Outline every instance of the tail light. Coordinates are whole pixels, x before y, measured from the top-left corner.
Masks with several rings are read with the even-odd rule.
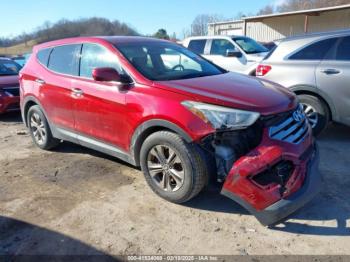
[[[267,74],[272,68],[271,66],[267,65],[260,65],[262,64],[258,65],[257,69],[256,70],[256,76],[263,76]]]

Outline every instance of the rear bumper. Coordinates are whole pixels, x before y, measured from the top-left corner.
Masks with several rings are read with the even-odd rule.
[[[320,173],[318,168],[319,162],[319,153],[317,147],[315,147],[315,151],[309,161],[307,168],[303,185],[295,192],[287,197],[280,200],[267,207],[262,210],[258,210],[249,203],[237,195],[228,190],[224,188],[222,189],[221,194],[222,194],[233,200],[241,205],[245,208],[258,219],[261,224],[266,225],[272,225],[276,224],[303,206],[307,203],[321,190],[322,186],[322,177]]]

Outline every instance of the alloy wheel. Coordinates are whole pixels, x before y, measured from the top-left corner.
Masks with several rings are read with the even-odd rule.
[[[314,107],[308,104],[302,104],[303,108],[304,111],[307,117],[310,124],[313,129],[317,126],[318,122],[318,114]]]
[[[155,184],[163,190],[166,191],[174,192],[180,189],[184,183],[185,172],[183,166],[182,161],[177,152],[173,149],[168,146],[164,145],[156,145],[149,151],[147,159],[147,167],[150,175]]]
[[[36,142],[40,145],[44,144],[46,139],[46,131],[44,123],[38,113],[33,113],[30,119],[30,128]]]

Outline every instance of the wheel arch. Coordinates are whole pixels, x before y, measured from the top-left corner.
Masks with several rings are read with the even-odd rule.
[[[336,109],[332,101],[328,96],[328,95],[323,92],[317,88],[312,86],[309,86],[304,85],[300,86],[294,86],[289,89],[294,92],[297,95],[302,95],[302,94],[306,95],[310,95],[318,98],[324,102],[327,107],[330,114],[330,120],[336,120],[337,118],[337,114]]]
[[[189,143],[193,141],[190,135],[179,126],[166,120],[156,119],[152,119],[154,120],[149,120],[139,125],[133,134],[130,145],[130,152],[134,159],[136,164],[136,166],[140,166],[140,153],[142,145],[145,139],[150,135],[156,132],[161,131],[167,130],[175,133],[181,136],[185,141]]]
[[[27,118],[27,114],[29,110],[32,106],[37,105],[40,107],[46,118],[50,126],[50,122],[44,109],[41,104],[38,100],[38,99],[32,96],[29,96],[24,99],[23,106],[21,109],[22,118],[25,125],[28,127]]]

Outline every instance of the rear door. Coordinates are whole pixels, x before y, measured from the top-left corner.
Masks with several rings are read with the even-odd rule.
[[[244,56],[243,52],[241,57],[230,57],[226,56],[228,50],[237,51],[241,52],[235,45],[226,39],[211,39],[213,40],[209,40],[211,44],[210,45],[210,50],[208,55],[204,55],[204,57],[221,67],[229,71],[238,72],[245,72],[246,69],[248,69],[247,62],[245,55]]]
[[[79,56],[81,48],[81,44],[74,44],[70,45],[66,45],[54,47],[50,52],[47,66],[50,72],[44,74],[36,79],[36,84],[40,90],[40,100],[50,120],[56,127],[70,130],[74,130],[74,119],[72,109],[73,99],[71,95],[71,84],[74,77],[78,75],[79,67]],[[47,53],[43,53],[42,55],[47,55]]]
[[[190,40],[190,41],[187,48],[191,50],[193,52],[200,55],[204,55],[206,51],[207,40],[205,39],[192,39],[194,40]]]
[[[350,125],[350,52],[350,36],[337,39],[335,46],[325,60],[320,63],[316,71],[317,86],[332,100],[336,110],[335,120],[345,124]]]
[[[87,138],[97,140],[120,147],[124,143],[121,134],[126,134],[126,109],[125,100],[126,92],[119,90],[115,83],[107,82],[96,82],[92,77],[92,72],[94,68],[105,67],[114,67],[121,75],[123,71],[118,61],[118,57],[102,45],[90,43],[84,43],[82,48],[80,66],[80,72],[79,77],[74,80],[72,88],[75,90],[74,96],[74,106],[75,128],[78,134],[85,136],[85,140],[80,136],[80,141],[83,145]],[[87,142],[93,143],[91,139]]]

